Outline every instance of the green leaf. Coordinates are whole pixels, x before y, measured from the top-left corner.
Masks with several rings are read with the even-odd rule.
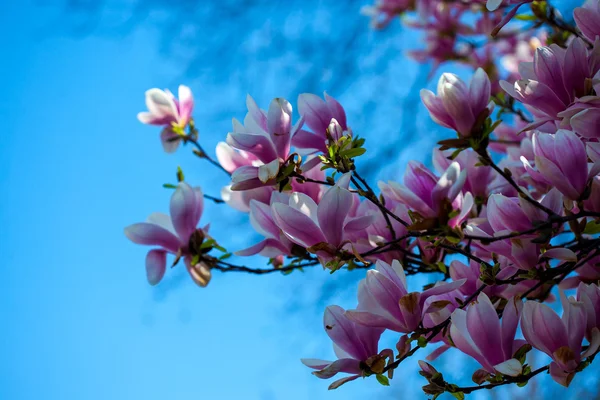
[[[446,236],[446,240],[451,243],[453,244],[457,244],[460,243],[461,239],[453,236]]]
[[[180,166],[178,166],[177,169],[177,178],[178,182],[180,182],[184,181],[184,174]]]
[[[169,183],[165,183],[164,185],[163,183],[163,188],[172,189],[176,189],[177,187],[178,186]]]
[[[522,21],[536,21],[537,19],[537,17],[533,15],[521,14],[516,16],[515,15],[514,19]]]
[[[595,234],[600,233],[600,223],[598,223],[595,221],[588,221],[585,228],[583,232],[585,234]]]
[[[215,242],[215,245],[214,243],[213,248],[215,248],[215,249],[224,253],[227,253],[227,250],[223,247],[219,245]]]
[[[465,398],[465,396],[463,392],[453,392],[451,393],[456,399],[460,400],[464,400]]]
[[[442,262],[441,261],[436,263],[437,266],[440,271],[445,274],[447,273],[447,269],[446,265]]]
[[[219,258],[219,260],[224,260],[229,258],[233,255],[230,253],[226,253],[222,255]]]
[[[351,149],[345,150],[340,153],[341,156],[345,156],[351,158],[357,157],[365,153],[366,151],[366,149],[362,148],[353,148]]]
[[[201,244],[200,249],[206,249],[210,247],[211,247],[216,244],[215,240],[213,239],[210,239],[206,240]]]
[[[386,386],[390,386],[389,381],[389,380],[385,375],[381,374],[377,374],[376,377],[377,380],[381,385]]]

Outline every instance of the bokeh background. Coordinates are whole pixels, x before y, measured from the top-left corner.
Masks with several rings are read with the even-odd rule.
[[[400,178],[409,158],[430,164],[432,144],[449,133],[431,123],[418,97],[419,89],[434,86],[440,72],[407,59],[405,52],[418,47],[419,35],[394,22],[388,30],[374,32],[360,10],[367,0],[211,0],[0,0],[0,73],[4,93],[0,98],[0,193],[0,252],[3,262],[0,283],[0,399],[94,400],[99,399],[318,399],[425,398],[414,361],[398,371],[390,388],[380,386],[374,379],[354,382],[332,392],[298,361],[302,357],[333,358],[333,352],[321,322],[324,306],[335,303],[351,309],[355,302],[356,284],[365,272],[329,274],[319,269],[288,275],[255,276],[217,273],[207,289],[196,288],[181,267],[171,270],[157,288],[146,285],[144,269],[145,248],[131,244],[123,235],[123,226],[143,220],[153,211],[167,211],[170,194],[161,184],[175,181],[175,169],[181,165],[188,181],[202,186],[207,194],[217,195],[226,181],[220,173],[192,155],[188,147],[171,156],[162,152],[157,129],[139,124],[135,115],[144,109],[144,90],[154,87],[175,89],[181,82],[191,87],[197,100],[194,115],[203,146],[211,152],[231,128],[231,117],[244,118],[247,92],[265,108],[272,97],[285,97],[294,104],[299,93],[327,91],[344,105],[354,132],[367,139],[368,152],[359,165],[373,183],[378,179]],[[202,221],[229,250],[240,249],[259,240],[248,224],[247,216],[208,202]],[[597,378],[588,372],[567,395],[543,377],[523,390],[476,394],[475,398],[542,398],[551,395],[594,399]],[[451,351],[435,363],[457,382],[468,381],[476,365]],[[261,267],[262,259],[248,259],[248,265]],[[385,337],[384,343],[393,347],[393,337]]]

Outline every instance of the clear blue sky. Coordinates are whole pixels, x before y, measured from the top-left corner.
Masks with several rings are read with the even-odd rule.
[[[197,289],[179,268],[169,272],[169,278],[157,288],[148,287],[144,274],[145,248],[131,244],[123,235],[123,226],[145,219],[152,211],[167,211],[170,192],[160,186],[173,180],[176,166],[182,165],[190,181],[207,185],[205,191],[216,193],[224,181],[206,165],[181,153],[172,157],[161,152],[157,130],[139,124],[134,116],[144,108],[143,92],[152,86],[176,88],[178,70],[161,59],[154,35],[142,29],[124,39],[89,37],[78,39],[59,33],[60,12],[53,7],[36,8],[28,2],[4,1],[0,15],[0,48],[4,49],[0,69],[4,93],[0,101],[0,117],[4,123],[0,139],[0,253],[3,259],[0,293],[0,399],[34,399],[55,400],[104,399],[258,399],[357,398],[378,385],[372,380],[328,394],[328,382],[315,379],[299,361],[300,357],[333,357],[331,346],[321,327],[322,308],[314,306],[288,315],[290,303],[315,303],[319,295],[303,288],[322,281],[319,271],[296,277],[273,276],[217,275],[206,290]],[[238,230],[239,216],[209,207],[202,221],[211,220],[215,234],[221,233],[233,249],[255,239]],[[205,96],[201,87],[189,83],[195,90],[199,110],[216,100]],[[228,116],[212,135],[211,144],[225,137],[230,121]],[[244,88],[239,88],[238,108],[229,115],[244,117]]]
[[[182,69],[159,54],[156,33],[145,24],[126,37],[93,35],[79,39],[61,33],[62,14],[58,7],[36,7],[30,2],[4,1],[0,15],[1,72],[4,94],[0,99],[0,118],[4,124],[0,139],[0,251],[3,261],[0,289],[0,399],[88,400],[113,399],[366,399],[374,390],[389,394],[371,378],[327,393],[328,381],[316,380],[298,360],[302,357],[333,358],[332,348],[321,326],[324,297],[349,308],[354,303],[356,276],[346,278],[313,271],[303,275],[258,277],[240,274],[217,275],[206,290],[197,288],[180,268],[169,271],[168,278],[155,289],[146,285],[144,273],[145,248],[127,242],[122,227],[145,219],[153,211],[167,211],[170,192],[160,186],[173,181],[175,168],[181,164],[189,181],[201,184],[207,193],[217,194],[223,177],[183,151],[174,156],[162,153],[156,129],[140,125],[134,116],[144,108],[143,92],[151,87],[176,89]],[[397,176],[408,158],[429,159],[428,147],[444,132],[433,130],[422,110],[404,120],[399,109],[408,104],[419,105],[415,92],[409,99],[409,82],[417,76],[416,64],[406,61],[390,36],[369,34],[369,45],[380,44],[386,53],[357,60],[365,72],[381,61],[380,76],[355,77],[343,93],[334,93],[348,106],[352,126],[374,146],[388,145],[388,132],[404,131],[408,137],[396,137],[418,147],[392,146],[396,160],[383,174]],[[263,87],[259,79],[247,84],[233,78],[215,85],[209,76],[194,80],[180,78],[196,92],[196,118],[209,150],[227,134],[231,116],[244,117],[244,95],[249,90],[263,105],[274,96],[296,96],[282,70]],[[213,233],[234,250],[254,241],[243,216],[209,204],[201,222],[212,222]],[[395,393],[417,394],[421,383],[412,366],[412,372],[394,379]],[[365,116],[376,100],[380,117],[369,121]],[[377,97],[382,89],[390,90],[388,97]]]

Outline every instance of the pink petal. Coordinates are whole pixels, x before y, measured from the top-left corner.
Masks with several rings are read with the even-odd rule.
[[[267,116],[267,130],[275,146],[278,156],[282,158],[287,157],[290,147],[290,138],[291,122],[292,106],[288,101],[282,98],[276,98],[271,101]]]
[[[158,284],[162,279],[165,273],[166,269],[166,252],[162,250],[152,250],[147,253],[146,260],[146,276],[149,284],[154,285]]]
[[[553,248],[540,255],[540,258],[548,258],[561,260],[566,261],[572,261],[577,262],[577,256],[572,250],[565,248]]]
[[[170,212],[173,225],[181,241],[187,244],[190,236],[194,232],[199,221],[203,206],[203,200],[199,201],[194,190],[185,182],[180,182],[177,188],[171,197],[170,208]]]
[[[178,89],[179,109],[179,120],[180,126],[185,126],[190,120],[194,104],[193,96],[190,88],[184,85],[180,85]]]
[[[467,311],[467,328],[472,339],[478,348],[480,353],[485,357],[487,361],[493,365],[502,362],[504,359],[502,352],[502,345],[500,323],[494,307],[488,297],[485,293],[480,293],[477,299],[477,303],[470,305]]]
[[[338,306],[328,306],[325,311],[323,319],[323,323],[326,333],[334,343],[356,360],[365,360],[373,354],[367,354],[367,350],[358,338],[355,332],[354,323],[349,320],[344,314],[344,309]]]
[[[516,377],[522,373],[522,367],[521,363],[517,360],[513,358],[505,361],[499,364],[493,366],[493,368],[500,373],[507,376]]]
[[[150,223],[136,223],[125,228],[125,235],[133,242],[137,244],[148,245],[154,245],[159,246],[173,253],[176,253],[179,247],[179,239],[172,233],[166,229],[157,225]]]
[[[347,190],[336,185],[332,187],[324,194],[318,207],[317,214],[320,227],[328,242],[336,247],[340,245],[343,239],[343,229],[346,218],[352,205],[353,199],[351,193]]]
[[[319,227],[314,223],[312,219],[299,211],[287,205],[280,203],[273,203],[271,207],[274,219],[277,224],[284,233],[290,240],[307,248],[326,241]]]

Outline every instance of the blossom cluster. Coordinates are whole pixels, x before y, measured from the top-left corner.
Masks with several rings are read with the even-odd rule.
[[[432,169],[417,161],[408,162],[402,181],[379,182],[374,188],[361,174],[354,160],[365,152],[364,141],[351,130],[344,107],[334,97],[303,94],[297,98],[298,119],[289,100],[276,98],[263,110],[249,95],[246,100],[247,113],[241,122],[234,118],[231,131],[216,149],[216,162],[201,147],[191,114],[194,103],[189,87],[180,86],[178,100],[169,92],[151,88],[146,94],[147,112],[138,114],[141,122],[162,127],[161,138],[165,151],[174,152],[180,143],[196,145],[195,154],[219,167],[230,177],[218,200],[189,185],[180,172],[170,202],[170,216],[152,213],[147,222],[128,226],[124,233],[135,243],[155,246],[145,258],[148,283],[158,284],[165,274],[167,253],[175,256],[174,266],[182,259],[194,282],[206,287],[214,270],[256,273],[284,272],[319,265],[333,273],[348,269],[365,269],[366,277],[358,284],[356,308],[345,310],[336,304],[326,308],[322,325],[333,343],[337,360],[302,359],[318,378],[328,379],[339,373],[350,374],[332,383],[331,389],[361,377],[375,376],[386,385],[400,363],[431,343],[440,346],[426,357],[429,362],[453,348],[475,359],[482,367],[472,375],[477,387],[462,388],[450,383],[431,364],[420,360],[421,374],[428,382],[422,389],[435,397],[446,391],[457,395],[506,384],[523,384],[545,370],[557,383],[568,387],[576,375],[590,364],[600,348],[600,46],[600,7],[597,0],[574,10],[575,28],[559,23],[550,5],[531,4],[533,20],[551,27],[550,44],[538,30],[512,31],[462,55],[455,52],[459,39],[465,35],[485,35],[506,24],[527,1],[454,2],[381,0],[368,11],[379,28],[396,15],[415,11],[421,22],[412,25],[426,30],[427,50],[420,55],[436,62],[462,60],[476,68],[468,83],[452,73],[442,73],[436,91],[421,90],[422,103],[434,122],[456,133],[433,150]],[[198,229],[205,196],[247,214],[252,227],[264,238],[250,247],[230,253],[208,234],[208,225]],[[224,261],[231,256],[242,257],[258,254],[269,259],[270,269],[254,269]],[[552,363],[534,370],[526,358],[532,348],[548,355]],[[408,290],[410,275],[428,274],[433,280],[426,288]],[[379,345],[383,331],[396,333],[395,350]],[[480,14],[473,29],[461,17],[474,10]],[[549,306],[559,295],[562,316]],[[520,48],[528,42],[526,54]]]

